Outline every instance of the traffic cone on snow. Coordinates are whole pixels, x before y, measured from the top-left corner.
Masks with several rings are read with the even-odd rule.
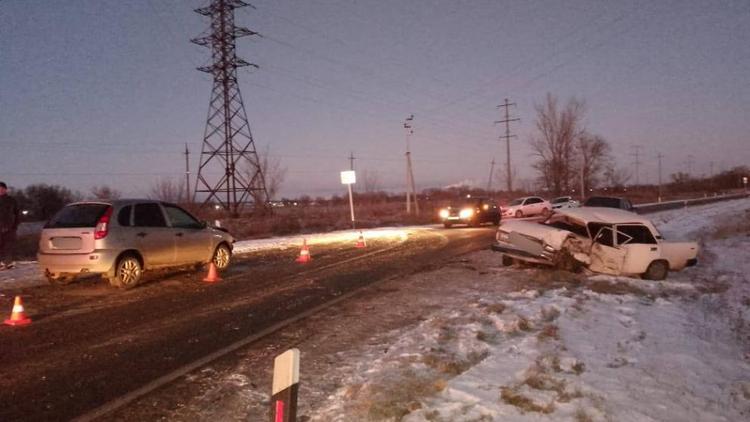
[[[309,247],[307,246],[306,239],[303,239],[303,245],[300,251],[300,253],[297,259],[296,258],[296,262],[301,263],[306,263],[310,262],[312,258],[310,254]]]
[[[13,326],[26,325],[31,323],[31,319],[26,316],[21,297],[16,295],[15,299],[14,304],[10,318],[4,321],[5,324]]]
[[[208,273],[207,276],[202,280],[205,282],[211,283],[220,281],[222,280],[218,273],[218,269],[213,261],[211,261],[209,265]]]
[[[364,248],[366,247],[366,243],[363,235],[361,231],[360,230],[359,236],[357,242],[355,246],[357,248]]]

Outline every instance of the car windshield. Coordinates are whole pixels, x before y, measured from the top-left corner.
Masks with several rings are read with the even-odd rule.
[[[568,202],[569,198],[567,197],[558,197],[560,198],[556,198],[551,202],[554,204]]]
[[[509,206],[513,206],[522,204],[523,200],[523,198],[519,199],[516,199],[509,203]]]
[[[106,204],[76,204],[65,207],[56,214],[45,226],[45,228],[74,228],[95,227],[99,219],[110,206]]]

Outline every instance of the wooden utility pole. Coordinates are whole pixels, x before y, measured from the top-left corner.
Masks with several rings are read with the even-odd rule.
[[[353,154],[353,152],[350,152],[349,160],[350,162],[350,170],[354,170],[354,161],[356,158]]]
[[[635,184],[637,187],[640,183],[639,182],[640,158],[640,149],[644,148],[643,147],[642,145],[633,145],[634,151],[633,155],[635,160],[634,162],[635,166],[635,177],[636,179]]]
[[[185,168],[186,182],[186,186],[185,197],[187,202],[191,202],[190,178],[189,157],[190,152],[187,143],[185,143],[185,153],[184,151],[185,159]]]
[[[487,185],[487,189],[486,189],[488,193],[491,191],[493,175],[494,171],[495,164],[495,158],[493,157],[491,164],[488,181]]]
[[[513,190],[512,185],[511,157],[510,150],[510,139],[517,136],[510,133],[510,123],[516,121],[520,121],[520,118],[510,118],[509,111],[510,106],[516,106],[516,103],[510,103],[506,97],[504,100],[504,104],[498,105],[497,108],[505,108],[504,119],[493,122],[496,124],[501,123],[505,123],[505,135],[498,138],[506,141],[506,170],[507,184],[506,182],[507,191],[510,192]]]
[[[406,131],[406,164],[407,168],[406,177],[406,208],[407,214],[411,214],[411,202],[413,198],[415,212],[418,216],[419,212],[419,208],[414,179],[410,148],[410,137],[414,132],[412,124],[414,119],[414,115],[410,115],[404,122],[403,126]]]
[[[661,202],[662,198],[662,162],[663,154],[659,153],[657,154],[658,162],[658,201],[656,202]]]

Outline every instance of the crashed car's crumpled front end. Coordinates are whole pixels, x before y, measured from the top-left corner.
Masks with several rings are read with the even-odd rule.
[[[568,231],[544,225],[535,222],[521,221],[507,221],[500,226],[496,234],[496,240],[492,247],[493,250],[504,253],[509,256],[540,264],[555,265],[557,255],[561,249],[564,241],[572,234]]]

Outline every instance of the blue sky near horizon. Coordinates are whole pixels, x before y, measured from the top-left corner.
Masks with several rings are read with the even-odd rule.
[[[505,148],[496,140],[501,130],[492,123],[500,118],[496,106],[506,97],[517,103],[512,154],[519,179],[533,179],[528,141],[533,132],[534,106],[549,92],[564,100],[574,95],[587,102],[586,127],[609,140],[619,164],[633,170],[633,145],[642,145],[640,181],[656,181],[656,153],[664,153],[664,174],[687,169],[689,160],[696,175],[718,170],[750,162],[750,1],[493,1],[399,0],[364,1],[338,0],[278,1],[260,0],[237,12],[236,22],[264,34],[262,38],[239,40],[238,54],[261,68],[240,73],[240,84],[256,144],[279,158],[288,170],[282,196],[343,194],[337,172],[347,168],[350,150],[358,157],[356,168],[377,173],[385,189],[404,188],[404,117],[415,114],[413,153],[417,188],[438,187],[466,181],[485,186],[491,158],[504,164]],[[0,179],[16,187],[34,183],[59,183],[86,193],[92,185],[107,184],[130,196],[144,196],[157,178],[183,178],[185,142],[194,153],[200,149],[211,87],[211,77],[194,69],[208,62],[208,51],[188,42],[207,28],[207,20],[191,10],[208,2],[197,0],[71,0],[67,1],[4,0],[0,4]],[[190,166],[197,167],[197,153]]]

